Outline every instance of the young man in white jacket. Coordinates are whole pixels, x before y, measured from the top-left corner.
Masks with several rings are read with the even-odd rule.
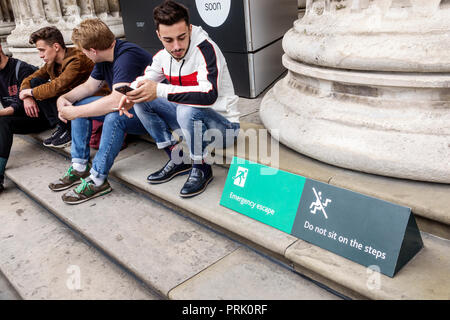
[[[154,55],[152,65],[147,68],[143,76],[137,78],[131,85],[134,90],[129,92],[123,97],[119,109],[129,117],[128,111],[132,106],[146,129],[155,140],[159,149],[165,149],[170,159],[163,168],[148,176],[147,180],[153,184],[167,182],[176,176],[190,171],[189,177],[180,192],[180,197],[192,197],[204,191],[213,177],[211,165],[205,163],[206,147],[213,142],[214,147],[223,148],[233,144],[240,128],[237,107],[238,98],[235,93],[225,59],[219,48],[201,28],[190,24],[188,12],[185,7],[173,1],[166,1],[154,9],[154,19],[158,36],[165,48]],[[181,134],[188,144],[192,162],[182,164],[180,156],[182,152],[171,132],[176,131]]]

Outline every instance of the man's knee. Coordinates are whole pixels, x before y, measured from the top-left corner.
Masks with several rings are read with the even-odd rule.
[[[152,101],[140,103],[135,104],[134,107],[133,107],[136,113],[136,114],[141,115],[139,114],[153,113],[157,112],[158,106],[158,99]]]
[[[103,124],[103,130],[108,127],[117,127],[125,131],[126,127],[126,122],[130,120],[127,116],[124,115],[120,116],[118,112],[112,112],[108,114],[105,117]]]
[[[120,116],[118,112],[110,112],[112,113],[108,113],[105,117],[104,123],[113,121],[115,122],[118,121],[119,123],[122,119],[123,118],[128,118],[125,116]]]
[[[182,106],[178,108],[177,109],[177,120],[181,127],[185,128],[187,126],[191,125],[192,122],[195,121],[201,120],[200,113],[200,111],[193,107],[187,106]]]
[[[70,125],[73,131],[75,131],[75,132],[81,128],[84,128],[87,124],[88,126],[90,121],[91,122],[92,120],[88,118],[76,118],[70,121]]]

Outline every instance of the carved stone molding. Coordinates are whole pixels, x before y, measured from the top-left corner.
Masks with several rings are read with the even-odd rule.
[[[261,120],[269,130],[280,129],[280,141],[291,148],[310,157],[341,167],[377,174],[416,180],[450,183],[450,72],[450,1],[432,0],[344,0],[340,1],[324,0],[308,1],[305,16],[295,22],[293,28],[286,33],[283,42],[284,51],[283,64],[289,70],[287,76],[276,84],[263,99],[260,110]]]
[[[105,21],[117,37],[121,38],[125,36],[118,0],[10,0],[13,14],[15,18],[15,27],[7,38],[7,42],[11,52],[17,57],[38,65],[42,63],[36,53],[37,51],[28,42],[30,34],[38,29],[49,25],[53,25],[59,28],[63,34],[66,44],[72,45],[71,36],[72,31],[82,20],[87,18],[98,17]]]
[[[4,53],[10,54],[8,45],[6,41],[6,38],[11,32],[15,27],[14,17],[11,6],[10,0],[0,0],[0,42],[2,46]]]

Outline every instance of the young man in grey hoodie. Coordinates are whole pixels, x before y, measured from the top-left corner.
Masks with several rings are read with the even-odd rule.
[[[166,182],[178,175],[189,172],[189,177],[180,192],[180,197],[192,197],[204,191],[213,177],[211,165],[205,162],[206,149],[212,136],[214,147],[223,148],[233,144],[240,128],[237,107],[238,96],[236,96],[224,56],[218,47],[201,28],[190,24],[188,10],[183,6],[173,1],[166,1],[154,9],[154,18],[158,37],[165,48],[154,55],[152,65],[147,68],[143,76],[137,78],[131,85],[134,90],[129,92],[123,97],[119,106],[122,112],[128,115],[128,111],[132,106],[144,126],[157,143],[157,147],[167,152],[169,160],[163,168],[148,176],[147,180],[153,184]],[[180,163],[181,150],[171,132],[176,130],[188,143],[192,163]],[[161,83],[165,79],[169,83]]]

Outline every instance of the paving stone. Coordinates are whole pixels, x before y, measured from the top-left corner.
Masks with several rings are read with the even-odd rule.
[[[74,206],[64,204],[61,200],[62,193],[54,193],[47,186],[49,182],[57,178],[67,169],[69,162],[61,159],[60,155],[47,153],[46,160],[34,162],[32,167],[25,166],[7,171],[8,176],[25,191],[61,219],[126,267],[164,296],[173,288],[236,249],[238,244],[202,227],[156,203],[141,196],[117,183],[111,182],[113,192],[105,196]]]
[[[151,293],[126,272],[110,261],[95,249],[87,245],[76,235],[65,226],[8,182],[7,189],[0,198],[0,219],[2,223],[0,229],[0,268],[24,299],[142,299],[149,300],[159,299],[157,295]]]
[[[339,299],[337,296],[319,287],[312,282],[246,248],[240,248],[170,292],[169,296],[174,299],[195,299],[204,300],[208,299],[219,300],[244,300],[248,299],[257,300],[335,300]]]

